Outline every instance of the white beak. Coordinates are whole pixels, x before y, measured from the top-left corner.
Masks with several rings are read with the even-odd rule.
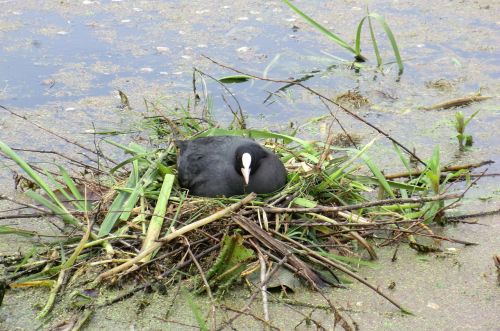
[[[249,184],[251,168],[250,169],[251,161],[251,155],[248,153],[243,153],[242,158],[242,162],[243,168],[241,168],[241,172],[243,176],[245,182],[245,186]]]

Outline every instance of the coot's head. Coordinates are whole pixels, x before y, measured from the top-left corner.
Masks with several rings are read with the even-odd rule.
[[[262,161],[267,155],[266,151],[263,148],[256,144],[246,144],[238,147],[235,154],[235,163],[234,165],[236,172],[242,176],[245,182],[245,186],[249,184],[251,174],[255,173],[259,167]]]

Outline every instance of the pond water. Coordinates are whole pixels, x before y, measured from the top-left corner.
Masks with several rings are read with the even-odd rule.
[[[496,161],[488,167],[491,173],[500,173],[500,110],[498,99],[500,88],[500,3],[496,1],[449,1],[445,2],[382,0],[369,2],[369,10],[383,15],[396,36],[405,64],[404,74],[398,77],[396,64],[386,64],[382,70],[374,68],[374,56],[365,30],[362,49],[369,60],[365,68],[356,71],[351,68],[352,56],[312,28],[280,1],[32,1],[0,1],[0,104],[44,126],[92,147],[94,137],[84,131],[94,129],[134,129],[139,115],[120,110],[117,90],[123,91],[138,114],[145,111],[143,99],[160,102],[167,107],[185,105],[192,94],[193,67],[215,77],[235,74],[210,62],[203,55],[249,73],[281,79],[297,78],[315,72],[306,84],[332,98],[357,90],[370,103],[356,110],[363,118],[380,127],[425,159],[437,144],[441,147],[443,163],[467,163],[485,160]],[[413,329],[498,330],[500,325],[500,292],[496,285],[492,255],[500,253],[500,230],[497,216],[479,220],[487,226],[462,225],[444,230],[451,236],[481,243],[476,247],[459,248],[456,254],[443,257],[421,256],[403,247],[397,263],[391,263],[392,250],[382,251],[381,268],[376,270],[362,269],[362,274],[384,289],[391,280],[398,284],[391,295],[415,312],[417,316],[400,316],[389,304],[356,283],[348,290],[332,291],[331,295],[363,329]],[[328,109],[315,97],[296,87],[276,95],[264,103],[270,92],[278,90],[281,84],[253,81],[229,86],[240,102],[252,127],[277,129],[304,123],[307,119],[328,114]],[[294,1],[297,6],[336,33],[352,43],[358,22],[367,10],[363,1]],[[75,153],[77,149],[0,109],[0,139],[14,147]],[[46,291],[9,291],[0,312],[0,329],[32,329],[36,303],[45,300]],[[478,92],[494,98],[462,108],[466,116],[481,111],[466,129],[474,138],[474,147],[466,152],[458,152],[453,125],[455,110],[425,111],[420,108]],[[155,329],[160,325],[155,312],[161,310],[163,299],[157,300],[145,311],[131,317],[126,313],[139,299],[134,298],[99,313],[90,325],[89,330],[106,324],[110,329],[135,325],[140,329]],[[497,176],[481,180],[457,211],[468,212],[498,209],[500,195]],[[386,171],[397,169],[397,156],[386,141],[380,138],[371,153]],[[207,78],[207,89],[214,99],[214,115],[223,121],[231,115],[224,103],[220,86]],[[365,142],[376,136],[374,132],[337,109],[333,109],[348,131],[360,135]],[[30,248],[30,239],[5,236],[0,239],[0,255]],[[10,171],[3,166],[0,171],[1,194],[15,196]],[[272,319],[285,330],[289,325],[283,314],[301,320],[278,304],[271,309]],[[384,62],[391,63],[394,59],[385,35],[375,23]],[[13,223],[47,233],[55,230],[49,223],[18,221]],[[321,125],[301,132],[304,137],[322,138]],[[322,302],[314,293],[302,293],[304,302]],[[47,160],[43,155],[23,154],[32,161]],[[0,211],[13,207],[0,200]]]

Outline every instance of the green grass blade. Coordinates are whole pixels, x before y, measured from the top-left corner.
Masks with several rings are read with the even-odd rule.
[[[382,16],[376,13],[370,13],[361,20],[358,25],[356,33],[355,50],[357,53],[361,52],[361,35],[362,27],[364,23],[367,18],[373,18],[377,20],[380,24],[384,30],[389,40],[394,53],[399,70],[399,74],[403,74],[404,67],[397,43],[392,31],[385,20]],[[373,41],[375,36],[372,36]]]
[[[395,195],[385,177],[380,170],[366,154],[361,156],[361,157],[365,163],[371,171],[377,180],[378,182],[386,192],[391,198],[395,198]]]
[[[65,261],[62,259],[63,262],[61,263],[62,267],[62,269],[66,269],[72,267],[80,255],[85,246],[88,241],[91,232],[90,225],[88,225],[88,227],[85,233],[82,237],[78,245],[75,249],[71,256]],[[61,249],[62,253],[65,250]]]
[[[144,190],[147,185],[152,182],[153,178],[149,178],[151,172],[149,171],[144,174],[142,178],[139,179],[139,160],[132,161],[133,165],[131,175],[134,175],[134,180],[136,184],[130,192],[130,194],[123,204],[122,207],[122,212],[119,217],[119,221],[126,222],[129,218],[132,211],[136,205],[139,198],[141,196],[144,194]],[[148,183],[143,183],[148,177]],[[154,176],[157,174],[155,172]]]
[[[111,173],[109,174],[114,174],[115,172],[123,167],[128,164],[131,163],[136,160],[140,160],[147,161],[146,157],[150,155],[150,153],[140,153],[142,154],[137,154],[132,157],[125,160],[121,162],[114,167],[109,171]]]
[[[184,297],[185,297],[189,307],[191,310],[198,324],[199,329],[203,331],[208,331],[209,329],[204,319],[203,314],[200,309],[200,308],[194,301],[191,295],[187,290],[183,288],[182,293],[183,291]]]
[[[382,61],[379,50],[377,41],[375,35],[371,18],[372,17],[368,16],[368,20],[370,35],[372,42],[373,47],[377,62],[377,66],[379,67],[382,65]]]
[[[362,18],[358,24],[356,32],[355,45],[355,52],[357,53],[361,52],[361,35],[363,24],[366,18],[365,16],[363,19]]]
[[[137,183],[124,205],[123,208],[123,213],[119,216],[120,221],[124,222],[128,220],[139,199],[139,197],[144,195],[146,190],[149,186],[156,178],[159,172],[158,167],[166,153],[162,153],[156,161],[150,165],[149,169],[148,169]],[[135,175],[138,176],[139,166],[138,167],[139,161],[133,161],[134,167],[133,167]]]
[[[127,146],[113,141],[108,139],[103,140],[110,144],[123,150],[128,153],[132,154],[132,155],[136,154],[145,153],[148,151],[145,148],[137,144],[133,143],[131,143]]]
[[[76,210],[78,210],[82,211],[81,207],[78,200],[69,193],[66,189],[60,182],[56,180],[57,179],[45,169],[44,168],[44,173],[46,177],[50,180],[55,188],[53,191],[58,192],[67,200],[63,203],[68,203],[74,206]]]
[[[380,24],[384,30],[388,38],[393,49],[394,54],[399,70],[399,74],[402,74],[404,70],[404,67],[402,59],[399,50],[398,45],[392,31],[384,18],[380,15],[376,13],[370,13],[369,16],[376,19]]]
[[[481,110],[478,110],[472,114],[464,123],[464,127],[466,127],[469,123],[480,111]]]
[[[376,138],[372,140],[367,144],[360,150],[358,150],[356,154],[347,161],[343,163],[341,167],[340,167],[326,178],[326,179],[317,186],[317,191],[321,191],[327,188],[330,184],[331,183],[337,181],[341,176],[345,175],[345,173],[346,169],[350,167],[353,163],[353,162],[364,154],[373,144],[376,140]]]
[[[30,190],[25,193],[29,198],[49,209],[51,211],[58,216],[62,218],[64,222],[70,224],[79,226],[79,221],[64,208],[64,209],[55,204],[35,191]]]
[[[20,269],[21,267],[25,265],[28,261],[37,251],[36,247],[33,246],[24,256],[21,262],[17,265],[15,270],[14,273],[17,273]]]
[[[390,181],[386,179],[386,181],[391,188],[394,189],[409,190],[407,191],[414,192],[423,191],[427,189],[423,187],[416,185],[400,182],[394,181]],[[380,183],[378,179],[373,177],[356,175],[352,177],[353,180],[365,183],[379,184]]]
[[[411,168],[407,158],[405,156],[401,151],[400,147],[397,144],[393,143],[393,147],[397,154],[407,171],[411,174]],[[412,176],[410,174],[410,180]]]
[[[81,194],[76,186],[75,182],[73,180],[67,171],[62,166],[58,166],[59,170],[66,185],[68,187],[76,201],[80,211],[87,211],[86,207],[87,205],[86,200]]]
[[[348,43],[330,31],[310,17],[303,12],[287,0],[282,1],[287,5],[300,16],[308,23],[326,36],[334,41],[335,43],[351,52],[356,55],[361,55],[355,52],[357,51],[351,47]]]
[[[19,165],[26,173],[39,187],[43,189],[46,193],[54,202],[56,204],[63,210],[67,212],[66,208],[64,206],[57,197],[52,190],[44,180],[33,170],[29,164],[25,161],[7,145],[0,140],[0,151]]]
[[[105,217],[98,233],[98,237],[102,237],[108,235],[116,222],[122,213],[124,204],[130,195],[131,194],[122,190],[116,197],[110,207]],[[137,181],[136,177],[132,171],[124,187],[132,189],[136,187]]]

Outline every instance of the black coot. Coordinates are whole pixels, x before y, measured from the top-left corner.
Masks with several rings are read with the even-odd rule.
[[[190,193],[194,195],[211,197],[240,195],[252,192],[259,193],[270,193],[281,188],[286,184],[287,173],[284,166],[277,156],[251,139],[232,136],[218,136],[214,137],[204,137],[183,141],[176,141],[176,145],[179,149],[177,165],[179,182],[182,187],[189,189]]]

